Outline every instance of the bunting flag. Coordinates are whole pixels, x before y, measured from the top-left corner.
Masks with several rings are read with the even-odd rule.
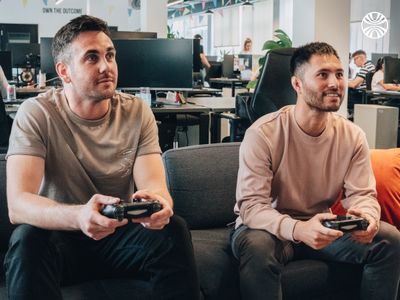
[[[132,13],[133,8],[132,10],[132,8],[128,8],[128,16],[131,17]]]
[[[225,5],[226,6],[231,5],[231,3],[232,5],[231,0],[228,0]]]
[[[204,16],[203,15],[199,15],[199,19],[197,20],[199,20],[199,24],[201,24],[204,18]]]
[[[213,3],[214,7],[217,7],[217,0],[213,0]]]
[[[220,9],[216,11],[221,15],[222,18],[224,16],[223,9]]]
[[[206,2],[206,0],[202,0],[201,2],[202,8],[202,10],[205,10]]]
[[[224,6],[224,0],[221,0],[221,6]]]
[[[48,4],[48,0],[43,0],[44,5],[47,6]]]
[[[190,10],[188,8],[184,8],[182,15],[184,16],[190,13]]]
[[[113,11],[115,7],[114,5],[110,5],[107,7],[108,15],[112,15]]]
[[[21,3],[22,1],[22,6],[25,8],[27,6],[28,0],[22,0]]]

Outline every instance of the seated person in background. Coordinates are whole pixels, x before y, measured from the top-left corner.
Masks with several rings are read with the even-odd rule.
[[[252,52],[252,40],[250,38],[246,38],[243,45],[243,49],[241,50],[239,54],[251,54]]]
[[[375,67],[371,61],[367,61],[366,55],[365,51],[361,50],[358,50],[352,54],[352,57],[356,66],[360,68],[361,68],[356,75],[356,77],[348,82],[348,87],[351,88],[365,88],[366,86],[365,78],[367,73],[373,72],[375,71]]]
[[[112,42],[107,24],[98,18],[83,15],[72,20],[58,31],[54,37],[52,50],[57,72],[63,83],[63,88],[51,90],[25,102],[20,107],[13,125],[7,157],[7,189],[9,214],[12,224],[20,224],[12,234],[5,260],[6,282],[10,299],[61,299],[60,284],[69,284],[97,278],[132,277],[149,282],[142,287],[149,291],[151,299],[199,299],[199,289],[190,235],[185,223],[180,217],[173,217],[172,200],[166,186],[165,173],[160,155],[156,122],[150,108],[141,99],[116,91],[117,77],[116,52]],[[149,217],[121,221],[103,216],[100,212],[105,205],[118,203],[122,199],[132,198],[156,199],[162,204],[162,209]]]
[[[5,99],[7,98],[7,94],[8,82],[3,70],[0,64],[0,93],[3,99]]]
[[[371,88],[372,91],[400,91],[400,85],[387,83],[384,83],[384,67],[383,58],[379,58],[377,62],[376,69],[372,79]]]
[[[380,220],[380,207],[376,198],[375,181],[371,166],[368,146],[365,135],[360,128],[335,113],[341,105],[345,92],[345,81],[343,77],[343,69],[335,49],[326,43],[314,42],[298,48],[293,55],[291,62],[292,85],[297,93],[297,103],[260,118],[247,130],[240,149],[235,212],[238,216],[231,240],[233,253],[239,261],[241,295],[245,299],[282,299],[281,270],[290,260],[311,258],[363,265],[363,271],[360,293],[361,299],[396,299],[398,290],[400,274],[400,233],[395,227]],[[368,220],[370,226],[364,231],[359,230],[347,233],[325,227],[320,222],[337,217],[328,211],[344,188],[346,198],[341,202],[350,215],[363,217]]]

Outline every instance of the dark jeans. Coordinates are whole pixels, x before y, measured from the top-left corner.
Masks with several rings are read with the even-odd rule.
[[[379,232],[371,244],[362,244],[353,240],[350,234],[346,234],[342,237],[323,249],[319,250],[314,250],[302,243],[297,244],[287,241],[282,241],[264,230],[256,230],[241,225],[232,235],[232,249],[240,264],[240,286],[243,299],[282,299],[281,282],[281,271],[285,264],[294,259],[316,259],[357,264],[363,264],[363,271],[360,292],[361,299],[396,299],[398,290],[400,274],[400,232],[393,226],[381,221]]]
[[[199,288],[190,235],[185,222],[181,218],[174,216],[163,230],[147,230],[141,224],[130,223],[117,229],[115,233],[99,241],[92,240],[80,232],[52,231],[40,229],[29,225],[20,225],[13,231],[5,261],[6,281],[10,299],[62,299],[60,286],[95,279],[130,277],[146,281],[150,296],[146,299],[199,299]],[[132,294],[132,299],[136,299]]]

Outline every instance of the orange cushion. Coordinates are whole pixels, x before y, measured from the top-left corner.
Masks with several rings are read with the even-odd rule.
[[[392,149],[375,149],[371,150],[371,161],[373,170],[376,180],[377,197],[381,207],[381,219],[395,226],[400,230],[400,148],[396,148]],[[344,214],[345,210],[341,205],[340,201],[337,201],[332,208],[332,211],[336,214]],[[342,195],[340,195],[338,199],[342,199]]]

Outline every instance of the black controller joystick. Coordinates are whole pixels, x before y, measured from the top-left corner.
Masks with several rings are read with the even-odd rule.
[[[101,214],[105,216],[110,218],[117,219],[121,222],[124,218],[131,219],[138,218],[147,217],[161,210],[162,206],[158,200],[154,200],[134,199],[133,202],[125,203],[127,202],[122,202],[115,204],[107,205],[101,210]]]
[[[357,230],[365,230],[368,228],[369,224],[368,220],[358,217],[348,216],[338,215],[336,219],[327,220],[323,220],[322,225],[328,228],[341,231],[346,232]]]

